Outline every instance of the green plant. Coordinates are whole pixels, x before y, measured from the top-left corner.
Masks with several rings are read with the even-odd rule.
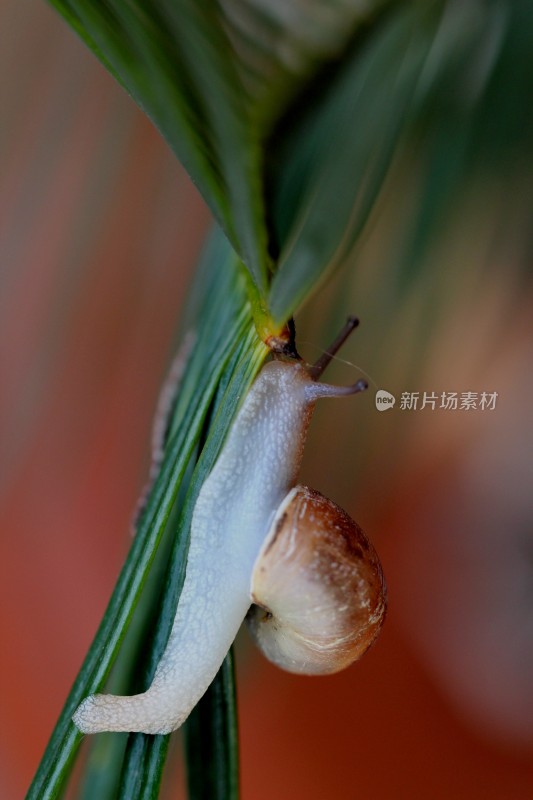
[[[471,150],[486,129],[489,104],[484,99],[499,83],[492,78],[468,112],[468,124],[460,129],[453,150],[439,141],[438,113],[449,90],[461,82],[465,65],[482,61],[488,33],[506,7],[502,1],[486,3],[486,18],[469,25],[468,13],[445,2],[369,2],[364,13],[339,3],[326,26],[318,13],[322,3],[310,4],[293,23],[260,12],[246,2],[199,3],[192,0],[147,2],[55,0],[57,8],[150,117],[191,174],[218,224],[198,270],[191,324],[198,335],[171,416],[162,468],[140,521],[136,537],[100,629],[65,706],[28,796],[32,798],[56,798],[64,786],[81,738],[69,720],[80,699],[104,686],[140,598],[147,619],[155,620],[145,663],[139,655],[115,677],[126,691],[151,674],[165,644],[183,580],[191,511],[202,481],[212,465],[242,397],[267,355],[269,339],[283,335],[288,321],[328,274],[348,261],[372,212],[391,164],[407,138],[429,128],[437,157],[426,151],[427,203],[415,226],[400,279],[407,283],[431,228],[439,223],[465,166],[475,163]],[[191,797],[237,797],[237,743],[232,665],[229,659],[188,724],[187,752]],[[84,797],[107,796],[136,797],[157,797],[169,738],[132,735],[123,759],[117,759],[109,772],[107,789],[87,778]],[[160,597],[147,580],[159,546],[171,549],[167,582]],[[518,2],[495,59],[505,80],[506,48],[520,27],[523,5]],[[200,739],[209,752],[209,770],[199,769]],[[245,35],[236,22],[244,10],[252,21]],[[443,152],[455,159],[442,181]],[[279,59],[280,41],[291,59]]]

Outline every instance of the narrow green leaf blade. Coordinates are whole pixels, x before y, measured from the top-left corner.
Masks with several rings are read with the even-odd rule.
[[[342,263],[359,238],[377,197],[406,123],[440,16],[440,2],[424,7],[417,4],[400,9],[382,22],[369,38],[362,50],[358,47],[343,62],[320,102],[304,115],[294,133],[283,143],[275,191],[273,218],[281,251],[278,269],[273,279],[270,296],[270,308],[276,322],[287,319],[306,298],[328,270]]]
[[[213,467],[231,422],[237,411],[243,396],[256,374],[267,352],[265,347],[259,343],[249,318],[244,317],[242,346],[236,352],[220,382],[218,395],[215,399],[210,430],[192,479],[187,496],[178,522],[173,551],[170,558],[166,584],[161,603],[161,609],[151,641],[146,645],[148,662],[146,684],[150,683],[171,631],[184,579],[191,521],[197,497],[205,479]],[[120,797],[124,800],[131,797],[133,787],[137,788],[137,796],[141,798],[156,797],[161,779],[164,760],[165,736],[146,736],[142,734],[132,734],[123,770]],[[217,780],[220,785],[234,785],[233,766],[238,761],[236,736],[232,735],[226,743],[220,745],[233,753],[232,758],[224,761],[220,760],[213,767],[212,779],[219,772]],[[218,708],[216,725],[220,728],[223,722],[231,733],[236,712],[231,706],[228,694],[226,704]],[[210,738],[209,724],[203,735]],[[227,675],[224,682],[230,681]]]
[[[238,738],[237,729],[236,696],[233,653],[230,651],[215,680],[187,721],[185,730],[189,796],[190,800],[238,800],[239,794]]]
[[[200,440],[208,412],[216,395],[220,380],[235,351],[242,347],[243,328],[249,335],[253,328],[249,309],[246,303],[242,274],[236,273],[236,260],[225,244],[211,266],[211,279],[204,288],[205,303],[198,322],[198,340],[183,377],[183,396],[187,402],[178,402],[175,411],[176,427],[172,429],[161,471],[154,485],[146,508],[140,520],[138,530],[101,624],[67,700],[27,796],[28,800],[50,800],[58,796],[82,738],[71,720],[73,712],[84,697],[102,688],[113,664],[152,563],[191,456]],[[231,415],[221,418],[219,430],[212,433],[213,447],[222,440],[231,419]],[[235,397],[246,388],[247,382],[239,384],[237,379],[233,391]],[[212,457],[218,452],[213,448]]]
[[[50,0],[57,9],[74,28],[152,120],[191,175],[232,244],[248,268],[262,298],[266,295],[269,270],[266,223],[263,202],[262,165],[256,130],[251,123],[245,94],[235,65],[233,52],[224,30],[217,3],[208,2],[200,4],[194,0],[164,0],[129,2],[110,0],[106,3],[95,3],[90,0]]]
[[[388,0],[309,0],[303,3],[298,0],[286,0],[282,3],[259,3],[254,0],[221,0],[226,29],[237,57],[237,67],[247,94],[252,117],[256,120],[263,138],[284,113],[291,100],[303,89],[324,64],[340,57],[347,43],[357,29],[366,24],[380,12]]]

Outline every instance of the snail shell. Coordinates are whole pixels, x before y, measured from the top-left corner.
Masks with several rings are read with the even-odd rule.
[[[376,639],[384,620],[386,611],[386,588],[380,562],[375,549],[359,526],[341,508],[318,492],[305,486],[296,486],[288,494],[280,506],[254,566],[251,585],[252,607],[247,618],[248,627],[256,643],[270,661],[290,672],[316,675],[334,673],[348,666],[363,655]]]

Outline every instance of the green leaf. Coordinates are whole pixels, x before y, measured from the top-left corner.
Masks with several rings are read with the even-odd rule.
[[[266,296],[269,268],[267,234],[263,204],[262,165],[257,135],[251,123],[245,95],[235,64],[232,50],[223,27],[217,3],[211,1],[200,4],[192,0],[130,0],[109,0],[105,3],[95,3],[90,0],[52,0],[53,4],[81,36],[153,121],[192,177],[236,250],[247,266],[261,296]]]
[[[230,651],[217,676],[206,694],[191,714],[185,726],[188,773],[189,800],[238,800],[238,744],[235,693],[234,664],[232,652]]]
[[[266,351],[263,347],[257,348],[257,336],[248,326],[248,332],[228,364],[225,374],[221,378],[213,406],[208,436],[192,478],[177,526],[172,553],[170,557],[166,583],[155,630],[146,644],[148,666],[146,670],[146,685],[150,684],[170,634],[185,576],[185,569],[189,540],[190,526],[196,500],[205,479],[213,467],[232,419],[235,415],[243,395],[259,369]],[[120,797],[125,799],[133,796],[146,797],[157,796],[166,749],[165,736],[147,736],[143,734],[130,734],[131,741],[124,765]],[[232,779],[222,774],[218,779],[225,782]],[[226,768],[231,770],[232,759],[226,763]],[[137,792],[133,795],[133,786]],[[234,754],[233,761],[238,757]]]
[[[259,127],[259,133],[263,139],[284,113],[291,99],[305,88],[323,65],[340,57],[349,40],[360,27],[368,23],[386,4],[388,0],[309,0],[303,3],[298,0],[285,0],[281,2],[260,3],[255,0],[221,0],[225,26],[237,57],[237,69],[247,93],[252,117]]]
[[[405,246],[395,256],[399,288],[408,292],[427,266],[426,255],[457,212],[458,204],[470,193],[477,182],[492,184],[497,181],[502,183],[501,193],[510,192],[508,206],[510,215],[520,211],[513,209],[516,190],[513,186],[517,174],[524,176],[521,202],[524,208],[532,207],[531,179],[527,177],[533,138],[533,72],[530,67],[533,44],[533,20],[530,2],[522,0],[509,4],[504,0],[489,0],[480,15],[467,5],[457,6],[438,42],[439,64],[434,66],[432,80],[419,102],[406,146],[417,153],[417,188],[420,193],[419,208],[404,232]],[[532,261],[527,256],[522,262],[526,272]]]
[[[305,87],[312,90],[311,79],[324,64],[340,56],[351,35],[378,12],[389,0],[367,0],[355,3],[350,0],[314,0],[304,5],[293,0],[281,5],[263,6],[249,0],[205,0],[109,0],[105,3],[95,3],[90,0],[50,0],[59,11],[153,121],[190,174],[252,277],[251,297],[268,319],[267,296],[273,268],[268,214],[265,209],[265,181],[270,171],[265,168],[266,138],[292,99]]]
[[[323,87],[320,100],[305,111],[289,135],[281,134],[273,181],[273,218],[280,255],[278,269],[273,279],[270,297],[270,310],[276,322],[290,317],[328,271],[342,263],[357,241],[372,210],[407,122],[440,16],[441,3],[431,3],[426,7],[421,4],[407,5],[381,21],[365,42],[344,59],[330,81]]]
[[[152,490],[131,548],[101,624],[68,698],[27,796],[29,800],[46,800],[57,797],[66,778],[82,737],[70,720],[73,712],[84,697],[102,688],[117,654],[142,589],[191,457],[203,434],[207,416],[217,395],[218,386],[237,352],[241,352],[237,371],[218,414],[189,492],[181,530],[187,534],[193,499],[214,460],[242,396],[265,356],[266,350],[256,338],[244,292],[244,282],[235,257],[220,238],[218,248],[211,248],[210,279],[203,287],[203,305],[198,317],[198,337],[194,351],[188,362],[182,384],[184,401],[177,401],[169,440],[161,470]],[[161,634],[157,647],[162,648],[165,625],[168,636],[171,606],[175,609],[180,586],[176,582],[170,588],[173,594],[167,604],[168,612],[161,621]],[[184,536],[177,538],[176,550],[185,559]],[[179,566],[182,573],[184,569],[184,559]]]
[[[170,736],[148,736],[144,734],[129,735],[127,749],[119,789],[115,796],[116,800],[133,798],[140,800],[158,797],[163,770],[166,759]]]

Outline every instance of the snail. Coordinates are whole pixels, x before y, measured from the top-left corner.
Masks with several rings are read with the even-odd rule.
[[[342,510],[313,490],[295,485],[311,415],[317,398],[352,395],[368,388],[364,380],[343,388],[316,381],[357,322],[351,318],[331,348],[314,366],[306,366],[300,359],[274,359],[264,366],[246,396],[214,466],[201,489],[193,513],[186,575],[170,637],[149,688],[143,693],[127,697],[96,693],[84,699],[72,718],[81,733],[117,731],[163,734],[179,728],[213,680],[253,602],[257,604],[247,617],[253,636],[268,658],[292,671],[314,673],[334,672],[357,658],[375,639],[385,614],[385,585],[377,555],[361,530]],[[317,550],[312,543],[317,539],[323,539]],[[276,559],[281,571],[276,573]]]

